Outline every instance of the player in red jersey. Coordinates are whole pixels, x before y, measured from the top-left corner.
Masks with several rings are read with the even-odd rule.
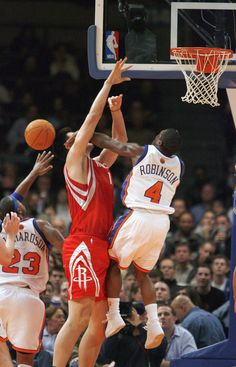
[[[70,148],[67,154],[64,172],[68,196],[69,206],[72,220],[72,224],[69,236],[65,240],[63,248],[63,263],[69,283],[69,314],[66,322],[60,331],[56,340],[54,352],[53,365],[57,367],[65,367],[75,344],[83,331],[87,328],[81,340],[79,348],[79,367],[94,367],[101,344],[105,337],[103,321],[107,310],[107,303],[104,291],[106,271],[109,265],[108,248],[108,233],[113,221],[113,185],[109,169],[116,159],[117,155],[107,150],[102,151],[99,157],[92,160],[89,156],[91,148],[90,140],[100,119],[112,85],[121,83],[130,79],[121,76],[122,72],[128,70],[129,67],[124,67],[125,59],[117,62],[112,72],[108,77],[96,98],[84,122],[70,147],[70,141],[65,144]],[[113,127],[112,136],[121,141],[126,141],[127,137],[123,119],[119,104],[114,109],[113,100],[109,100],[112,106]],[[120,105],[122,97],[120,95],[116,100]]]

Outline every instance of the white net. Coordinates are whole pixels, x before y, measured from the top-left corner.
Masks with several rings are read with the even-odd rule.
[[[186,47],[184,48],[180,47],[171,49],[171,53],[175,58],[181,69],[185,78],[187,89],[185,96],[181,97],[183,101],[196,104],[198,103],[211,105],[212,107],[219,106],[217,93],[218,91],[218,83],[220,77],[225,70],[229,60],[233,55],[233,51],[224,49],[194,48]]]

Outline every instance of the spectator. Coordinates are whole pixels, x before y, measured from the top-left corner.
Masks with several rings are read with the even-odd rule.
[[[175,272],[176,272],[175,268],[175,264],[173,260],[171,259],[165,258],[160,261],[160,270],[162,274],[162,280],[166,283],[167,283],[170,289],[171,298],[173,298],[176,294],[180,288],[180,286],[178,286],[175,276]]]
[[[213,258],[212,267],[212,271],[213,273],[211,285],[214,287],[219,289],[225,293],[226,300],[228,300],[230,295],[230,281],[226,274],[228,274],[230,269],[229,264],[229,259],[224,255],[219,255],[221,254],[217,255]]]
[[[149,274],[149,276],[153,284],[154,284],[160,280],[161,280],[161,272],[155,267],[154,267]]]
[[[63,267],[59,266],[57,266],[52,269],[51,270],[49,274],[49,279],[52,284],[54,288],[54,293],[52,298],[52,302],[56,304],[60,305],[60,291],[61,285],[65,278],[64,270]]]
[[[201,302],[200,297],[195,287],[191,286],[186,286],[188,287],[183,288],[178,291],[178,295],[184,295],[188,297],[192,302],[194,305],[199,307],[201,306]]]
[[[170,289],[168,285],[163,281],[159,281],[153,285],[156,291],[156,299],[157,303],[160,302],[168,302],[170,299],[171,298],[170,293]]]
[[[68,317],[68,283],[67,281],[63,281],[60,288],[60,306],[64,313],[66,318]]]
[[[174,258],[176,266],[176,268],[175,277],[178,285],[183,286],[187,285],[188,283],[189,277],[193,269],[193,265],[192,267],[191,262],[192,255],[189,247],[187,243],[181,242],[180,243],[176,245],[175,249]]]
[[[66,227],[66,232],[68,235],[69,230],[69,227],[71,223],[71,218],[68,207],[67,193],[65,188],[61,188],[58,192],[57,194],[56,205],[55,207],[57,216],[61,218],[64,222]]]
[[[13,122],[12,126],[8,132],[6,138],[9,145],[9,149],[11,153],[21,153],[25,150],[26,146],[25,140],[24,137],[24,132],[27,125],[30,122],[36,118],[38,114],[38,109],[36,105],[32,105],[28,107],[28,109],[24,115],[17,119]]]
[[[225,339],[223,328],[218,318],[210,313],[195,306],[192,302],[188,297],[183,295],[179,295],[172,301],[171,305],[176,315],[177,319],[181,322],[181,326],[188,330],[193,336],[195,340],[196,344],[198,348],[202,348],[216,343],[221,341]]]
[[[61,234],[65,235],[67,233],[66,228],[65,222],[61,217],[55,216],[53,218],[52,216],[51,222],[55,227],[56,228],[60,231]]]
[[[186,202],[183,198],[174,198],[172,202],[172,206],[175,210],[175,211],[170,217],[170,232],[176,233],[175,232],[178,230],[179,226],[179,218],[181,214],[187,211],[187,207]]]
[[[216,218],[216,234],[213,240],[216,245],[216,253],[219,253],[224,254],[229,258],[230,258],[231,240],[231,222],[227,214],[219,214]]]
[[[213,202],[216,198],[216,194],[214,185],[208,182],[203,185],[200,192],[200,203],[197,204],[191,207],[191,213],[192,213],[196,223],[199,223],[204,214],[206,210],[211,210],[212,208]]]
[[[195,231],[196,234],[200,236],[201,240],[204,241],[209,240],[209,241],[213,240],[214,236],[216,232],[215,223],[215,215],[213,211],[211,210],[206,210],[202,217],[201,221],[200,222]]]
[[[54,292],[54,288],[51,282],[49,280],[46,285],[46,289],[44,291],[40,293],[40,297],[41,299],[44,303],[46,308],[51,304],[51,302]]]
[[[171,360],[177,359],[186,354],[198,350],[194,339],[192,335],[189,331],[185,329],[181,326],[175,324],[176,318],[174,312],[171,307],[172,306],[166,305],[158,305],[158,317],[165,334],[167,340],[168,346],[166,355],[161,364],[161,367],[168,367],[170,363],[168,362]]]
[[[79,69],[74,56],[70,53],[66,44],[60,44],[56,45],[53,56],[53,60],[50,66],[50,74],[52,77],[59,76],[65,74],[72,78],[74,80],[78,80],[80,74]]]
[[[201,239],[199,235],[194,232],[195,224],[193,216],[189,211],[182,213],[179,217],[179,222],[178,229],[174,234],[170,234],[167,238],[166,243],[165,255],[167,256],[171,255],[174,251],[176,244],[182,242],[188,243],[189,247],[192,252],[196,252],[198,249]]]
[[[98,360],[99,364],[109,363],[115,360],[115,367],[160,367],[162,359],[164,358],[166,351],[166,340],[164,339],[159,347],[153,349],[145,350],[144,346],[147,334],[143,323],[134,307],[132,307],[132,311],[129,316],[123,318],[125,319],[126,325],[120,332],[106,339],[103,343]]]
[[[214,311],[213,310],[213,315],[215,315],[220,321],[223,327],[226,337],[228,337],[229,326],[230,308],[230,302],[228,299],[225,303]]]
[[[197,270],[198,266],[208,264],[210,265],[212,261],[212,255],[214,255],[215,251],[215,244],[214,246],[213,242],[207,241],[205,242],[204,242],[200,245],[197,258],[192,261],[193,269],[189,276],[189,279],[188,279],[191,284],[192,285],[196,285],[196,281],[195,277],[196,273],[196,268]]]
[[[215,247],[214,243],[210,241],[205,241],[199,246],[198,256],[193,262],[195,268],[203,264],[210,264],[212,261],[212,257],[215,253],[216,248]]]
[[[136,284],[134,283],[131,288],[130,293],[130,297],[131,301],[140,302],[143,300],[140,287]]]
[[[216,199],[215,199],[212,204],[212,209],[215,215],[217,216],[226,212],[226,208],[222,200]]]
[[[52,192],[52,187],[51,176],[47,175],[45,175],[38,178],[36,185],[36,189],[39,196],[38,209],[38,213],[40,213],[41,214],[47,206],[49,206],[50,203],[51,205],[53,193]]]
[[[211,287],[212,277],[212,272],[211,268],[207,265],[202,265],[197,268],[195,279],[196,277],[196,289],[200,297],[201,301],[201,307],[205,310],[211,312],[222,305],[226,300],[224,292],[212,286]]]
[[[136,279],[134,275],[133,269],[129,269],[125,274],[123,278],[123,282],[122,286],[121,295],[122,301],[130,301],[132,297],[131,294],[133,291],[134,287],[138,286],[137,285]]]
[[[55,340],[58,333],[65,321],[65,315],[63,309],[59,307],[55,307],[51,305],[47,307],[46,312],[46,324],[43,333],[42,344],[43,350],[47,351],[48,352],[53,356]]]

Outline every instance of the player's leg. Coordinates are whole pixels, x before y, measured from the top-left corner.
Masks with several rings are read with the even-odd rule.
[[[160,345],[164,337],[164,333],[162,329],[158,319],[157,312],[156,295],[154,286],[148,274],[137,269],[136,270],[136,278],[141,290],[141,292],[147,314],[147,339],[145,345],[145,349],[151,349],[156,347]]]
[[[68,302],[68,310],[69,312],[68,317],[65,323],[61,329],[56,339],[53,358],[53,366],[58,367],[65,367],[70,357],[75,344],[81,334],[86,328],[88,326],[89,320],[91,315],[94,302],[93,298],[84,297],[78,300],[72,300]]]
[[[105,333],[106,337],[109,337],[115,334],[125,326],[125,323],[120,314],[119,307],[120,299],[119,297],[122,285],[122,280],[121,276],[120,269],[128,269],[128,268],[132,261],[135,248],[130,240],[130,234],[132,230],[132,226],[135,219],[135,215],[133,211],[126,213],[118,219],[115,223],[111,232],[110,241],[111,245],[109,252],[110,257],[116,261],[112,261],[107,275],[107,291],[108,303],[109,311],[107,315],[107,319],[108,321]]]
[[[109,311],[107,315],[107,325],[105,333],[106,337],[110,337],[120,331],[125,325],[124,321],[121,317],[119,307],[120,299],[119,297],[122,285],[122,281],[120,269],[115,261],[111,261],[111,264],[108,271],[106,285],[107,283],[107,291],[108,303]]]
[[[34,356],[36,354],[29,353],[25,353],[17,351],[17,363],[18,367],[31,367],[33,366],[33,362]]]
[[[5,342],[0,342],[0,366],[9,367],[13,367],[13,365],[8,348]]]
[[[105,325],[104,321],[106,318],[106,313],[108,309],[107,303],[106,299],[95,303],[94,304],[92,314],[89,323],[88,327],[81,340],[79,347],[79,367],[92,367],[94,366],[98,356],[102,343],[105,338]]]

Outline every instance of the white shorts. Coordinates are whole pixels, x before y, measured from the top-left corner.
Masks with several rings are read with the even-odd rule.
[[[28,353],[34,353],[38,351],[41,345],[42,329],[44,325],[45,315],[45,308],[44,304],[40,299],[37,293],[28,288],[24,288],[13,285],[5,284],[0,286],[0,341],[4,341],[9,340],[16,351],[20,351]]]
[[[148,272],[152,270],[158,259],[170,226],[169,215],[142,209],[134,209],[117,219],[110,234],[110,243],[109,254],[112,259],[118,262],[120,269],[127,269],[131,263],[140,270],[144,272]]]

